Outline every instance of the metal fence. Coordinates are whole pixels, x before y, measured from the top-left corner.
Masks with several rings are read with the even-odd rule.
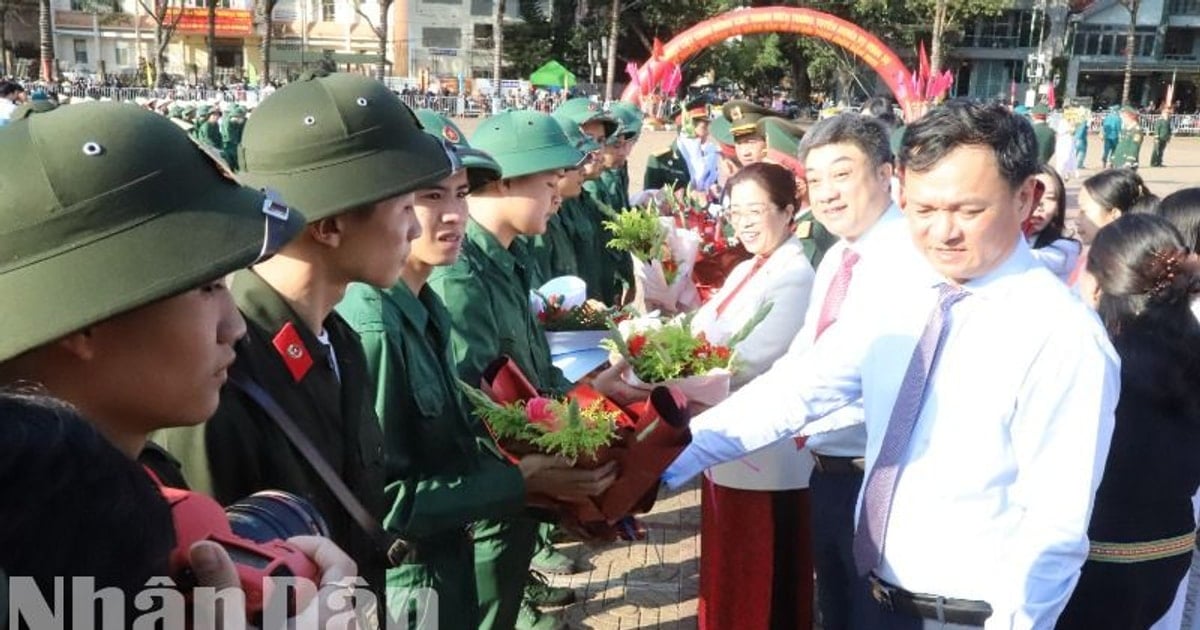
[[[218,90],[195,88],[138,88],[50,84],[37,88],[60,97],[65,96],[75,99],[88,98],[121,101],[132,101],[140,98],[161,100],[165,99],[185,101],[236,102],[257,101],[257,92],[253,90],[236,89]]]
[[[1171,127],[1174,135],[1186,136],[1193,135],[1200,135],[1200,114],[1174,114],[1170,116]],[[1089,133],[1096,134],[1101,134],[1103,121],[1108,114],[1104,112],[1097,112],[1092,114],[1089,126]],[[1139,123],[1143,130],[1151,131],[1160,117],[1159,114],[1139,114]]]

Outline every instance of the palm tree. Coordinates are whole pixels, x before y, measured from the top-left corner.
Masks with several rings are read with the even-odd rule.
[[[1130,105],[1130,96],[1134,54],[1135,56],[1137,15],[1142,0],[1117,0],[1130,12],[1130,21],[1128,30],[1125,55],[1126,59],[1122,97],[1122,105]]]
[[[267,85],[270,81],[270,72],[271,50],[273,39],[273,26],[272,15],[279,0],[260,0],[255,4],[260,12],[260,19],[264,27],[261,48],[262,61],[263,67],[260,75],[259,88]],[[307,24],[303,24],[303,28],[307,28]]]
[[[493,41],[494,49],[493,72],[493,93],[496,100],[495,107],[499,108],[499,101],[501,94],[501,83],[503,40],[503,23],[505,8],[505,0],[495,0],[493,18]]]
[[[39,0],[39,33],[40,55],[40,78],[44,81],[53,81],[55,77],[55,57],[53,34],[51,26],[51,13],[52,9],[50,0]]]

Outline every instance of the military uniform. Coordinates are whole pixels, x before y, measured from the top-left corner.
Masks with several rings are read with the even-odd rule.
[[[648,190],[655,190],[670,186],[680,190],[689,184],[691,177],[685,160],[680,152],[676,142],[672,142],[671,146],[662,152],[653,154],[648,158],[643,181],[644,188]]]
[[[562,212],[568,200],[564,200],[559,210],[548,219],[546,233],[529,237],[521,236],[516,238],[523,243],[524,251],[530,256],[531,284],[534,290],[552,278],[565,275],[576,276],[580,275],[576,252],[577,243],[572,239]]]
[[[606,192],[601,180],[585,181],[580,201],[581,209],[574,214],[583,225],[576,226],[577,231],[591,232],[595,244],[589,249],[596,252],[592,257],[579,259],[581,274],[595,279],[595,286],[589,281],[589,296],[611,305],[616,304],[627,287],[633,285],[632,261],[627,253],[606,247],[612,233],[602,224],[620,210],[605,201]]]
[[[450,351],[451,325],[449,315],[437,295],[426,285],[416,297],[403,281],[388,291],[353,283],[337,310],[360,336],[369,375],[375,385],[374,405],[385,435],[386,493],[387,510],[383,525],[412,543],[414,551],[402,566],[387,570],[387,583],[395,598],[406,598],[408,588],[430,587],[437,590],[439,623],[445,628],[477,628],[479,621],[473,546],[468,526],[474,521],[516,515],[524,509],[525,487],[520,471],[503,458],[489,434],[470,416],[457,384]],[[398,610],[405,599],[391,601],[391,609]]]
[[[805,209],[796,219],[794,232],[800,242],[806,257],[815,268],[820,262],[825,254],[838,240],[837,236],[831,233],[819,222],[815,220],[810,210]]]
[[[434,269],[427,285],[442,298],[450,317],[453,356],[460,379],[478,385],[485,368],[500,355],[511,357],[535,387],[552,394],[564,394],[571,385],[552,363],[544,333],[532,313],[528,302],[534,271],[519,239],[505,247],[473,218],[468,221],[460,255],[453,265]],[[529,516],[519,515],[507,518],[478,521],[474,527],[476,585],[480,601],[481,629],[512,629],[522,611],[522,603],[539,522]],[[585,157],[564,134],[560,126],[548,116],[534,112],[522,111],[498,114],[483,121],[470,141],[473,147],[489,153],[500,166],[505,178],[515,178],[577,166]]]
[[[1032,126],[1037,144],[1039,160],[1041,164],[1049,163],[1055,151],[1056,135],[1055,131],[1047,124],[1046,119],[1050,112],[1049,108],[1043,104],[1038,104],[1032,109],[1033,122]]]
[[[368,396],[370,383],[356,335],[341,317],[332,313],[323,323],[329,347],[310,331],[277,292],[250,270],[235,273],[230,289],[247,322],[247,335],[236,344],[237,360],[230,372],[248,375],[270,393],[374,517],[384,517],[382,435]],[[204,425],[158,432],[154,439],[181,461],[184,474],[192,486],[226,505],[260,490],[276,489],[292,492],[309,500],[326,519],[334,541],[350,554],[378,597],[383,597],[384,555],[354,520],[266,412],[238,388],[226,384],[217,413]]]
[[[209,118],[212,112],[212,108],[208,106],[203,106],[197,110],[197,119],[198,123],[194,130],[195,138],[201,143],[214,149],[220,154],[223,147],[223,142],[219,122],[214,122]]]
[[[226,116],[222,117],[220,128],[222,140],[222,155],[231,169],[235,171],[240,169],[237,157],[238,148],[243,134],[245,110],[236,105]]]
[[[1113,154],[1113,166],[1117,168],[1126,167],[1138,168],[1139,163],[1141,146],[1144,139],[1144,134],[1137,120],[1136,112],[1130,109],[1122,111],[1123,124],[1116,148]]]
[[[1156,121],[1154,129],[1155,140],[1155,144],[1150,161],[1151,167],[1159,167],[1163,166],[1162,162],[1165,149],[1172,136],[1172,130],[1169,118],[1168,116],[1162,116]]]

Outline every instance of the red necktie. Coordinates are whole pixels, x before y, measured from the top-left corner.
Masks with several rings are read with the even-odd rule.
[[[718,306],[716,310],[717,315],[719,318],[740,291],[750,280],[765,263],[770,255],[757,257],[750,271]]]
[[[821,336],[826,329],[837,320],[851,281],[853,273],[853,266],[859,261],[859,254],[848,248],[843,250],[842,263],[832,281],[823,303],[819,316],[814,341]]]
[[[814,341],[837,319],[853,276],[853,266],[859,261],[859,255],[847,247],[843,252],[842,263],[832,281],[825,297],[819,316]],[[802,449],[806,441],[806,437],[795,437],[795,442],[798,449]]]

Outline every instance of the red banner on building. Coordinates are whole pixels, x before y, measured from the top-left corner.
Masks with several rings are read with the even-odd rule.
[[[232,37],[243,37],[251,35],[253,31],[252,13],[248,10],[216,8],[215,13],[215,30],[217,36]],[[208,33],[208,8],[185,8],[179,9],[171,8],[165,23],[170,24],[175,22],[176,15],[179,18],[175,28],[177,33],[205,35]]]

